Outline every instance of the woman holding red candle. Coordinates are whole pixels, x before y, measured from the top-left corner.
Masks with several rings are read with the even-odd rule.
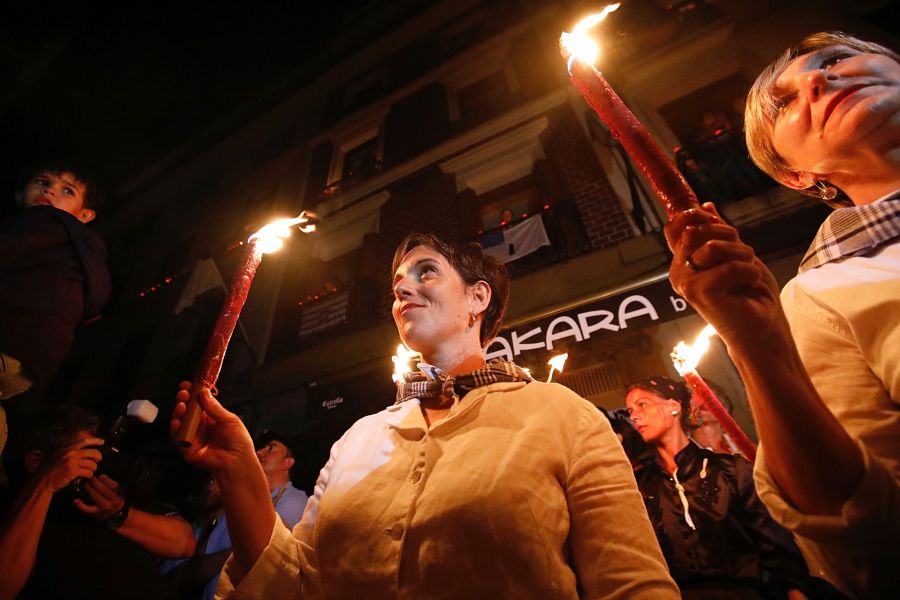
[[[592,405],[561,385],[536,382],[511,362],[484,360],[483,349],[498,331],[509,291],[505,268],[475,245],[451,246],[433,236],[413,234],[398,247],[393,263],[393,316],[402,341],[426,361],[400,385],[395,405],[358,421],[333,447],[300,523],[291,531],[274,518],[268,490],[247,432],[239,419],[206,393],[200,396],[203,415],[196,443],[182,451],[191,463],[211,471],[219,482],[235,553],[224,569],[218,594],[238,598],[678,598],[646,516],[629,464],[607,420]],[[178,405],[171,425],[176,430],[185,407]]]
[[[752,467],[743,457],[717,453],[701,447],[687,436],[693,427],[691,393],[686,384],[663,377],[651,377],[632,384],[626,393],[626,406],[630,417],[642,439],[654,449],[653,458],[641,464],[635,475],[651,521],[672,575],[680,587],[684,598],[708,597],[773,598],[785,598],[790,590],[802,589],[809,597],[819,597],[813,590],[820,586],[807,575],[807,567],[789,532],[774,522],[757,495],[753,484]]]
[[[900,528],[900,235],[900,56],[886,48],[839,33],[812,34],[764,71],[749,94],[745,118],[748,146],[756,163],[784,185],[816,196],[838,208],[825,221],[800,266],[800,271],[779,296],[774,278],[734,229],[719,220],[712,205],[680,214],[665,232],[674,254],[670,277],[674,285],[720,333],[744,379],[762,443],[756,472],[760,495],[776,519],[794,532],[810,566],[852,597],[893,597],[900,588],[900,554],[895,537]]]

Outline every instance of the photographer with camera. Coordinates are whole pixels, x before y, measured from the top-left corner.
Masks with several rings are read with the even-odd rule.
[[[98,419],[76,407],[61,407],[49,411],[32,426],[16,448],[10,448],[4,457],[10,481],[11,502],[0,527],[0,600],[16,598],[159,598],[162,593],[155,556],[178,557],[191,555],[195,547],[190,524],[179,517],[153,514],[128,505],[117,483],[107,475],[96,475],[104,441],[96,436]],[[82,494],[76,494],[71,484],[80,477]]]

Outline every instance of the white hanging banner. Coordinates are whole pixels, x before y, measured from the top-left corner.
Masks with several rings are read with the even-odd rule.
[[[501,231],[502,239],[497,243],[484,248],[484,254],[492,256],[504,263],[511,262],[534,252],[541,247],[551,245],[540,215],[535,215],[517,224]]]

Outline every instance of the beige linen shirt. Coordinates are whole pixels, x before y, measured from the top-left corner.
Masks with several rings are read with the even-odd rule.
[[[267,598],[678,598],[678,590],[669,576],[629,464],[606,419],[591,404],[557,383],[496,383],[473,390],[451,408],[449,416],[428,428],[417,400],[407,401],[360,420],[334,445],[300,523],[291,532],[277,522],[268,546],[248,574],[239,573],[232,560],[226,565],[217,598]]]
[[[867,255],[836,260],[806,271],[789,282],[782,292],[782,302],[802,360],[820,396],[864,451],[867,472],[855,494],[847,502],[839,515],[829,517],[804,515],[788,503],[765,469],[764,452],[757,455],[756,476],[759,495],[777,521],[794,532],[813,574],[825,577],[850,596],[875,598],[878,590],[900,589],[900,547],[896,542],[900,533],[900,382],[900,242],[892,242]]]

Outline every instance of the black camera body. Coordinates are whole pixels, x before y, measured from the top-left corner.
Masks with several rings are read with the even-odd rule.
[[[117,418],[105,439],[105,443],[96,447],[102,457],[99,462],[94,476],[106,475],[118,483],[139,483],[146,478],[151,470],[147,458],[138,453],[129,451],[127,443],[128,432],[133,425],[140,423],[153,423],[158,413],[157,407],[148,400],[134,400],[129,403],[125,414]],[[77,478],[68,485],[69,494],[87,504],[93,504],[92,500],[85,489],[83,478]]]

